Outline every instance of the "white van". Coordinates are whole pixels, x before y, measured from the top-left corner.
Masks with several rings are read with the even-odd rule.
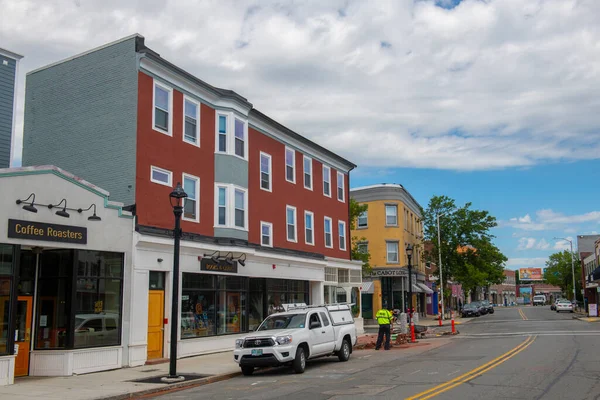
[[[546,304],[546,299],[545,295],[535,295],[533,298],[533,305],[535,306],[540,305],[542,306]]]

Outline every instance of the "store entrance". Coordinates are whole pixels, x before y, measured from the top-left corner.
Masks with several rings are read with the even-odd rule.
[[[15,342],[15,347],[17,351],[17,354],[15,362],[15,375],[16,377],[29,375],[29,358],[31,342],[32,311],[33,307],[33,296],[19,296],[17,303]]]

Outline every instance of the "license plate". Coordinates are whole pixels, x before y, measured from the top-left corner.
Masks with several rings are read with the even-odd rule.
[[[251,351],[251,355],[254,356],[261,356],[263,354],[263,350],[261,349],[252,349]]]

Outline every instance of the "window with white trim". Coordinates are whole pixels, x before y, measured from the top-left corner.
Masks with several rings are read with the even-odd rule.
[[[332,239],[332,219],[328,217],[324,217],[324,233],[325,247],[329,248],[333,248]]]
[[[184,97],[184,119],[183,124],[184,128],[183,137],[183,141],[192,144],[196,146],[200,146],[200,104],[190,98]]]
[[[167,186],[172,188],[172,172],[155,166],[151,166],[151,182]]]
[[[227,186],[217,186],[217,207],[216,226],[227,226]]]
[[[246,191],[239,189],[235,189],[234,193],[235,199],[234,203],[235,221],[235,226],[239,228],[246,228]]]
[[[235,119],[235,133],[234,131],[235,137],[235,155],[245,159],[246,150],[245,152],[246,146],[246,123],[236,118]]]
[[[326,196],[331,197],[331,168],[327,166],[323,165],[323,194]]]
[[[286,147],[285,150],[285,171],[286,181],[293,183],[295,183],[295,150]]]
[[[349,283],[349,270],[347,269],[339,268],[338,271],[338,283]]]
[[[387,226],[396,226],[398,225],[397,216],[397,205],[385,205],[386,225]]]
[[[367,242],[357,243],[357,251],[364,254],[368,253],[368,244]]]
[[[217,113],[217,152],[227,153],[227,147],[228,119],[228,115]]]
[[[296,211],[296,207],[290,206],[286,206],[286,221],[287,241],[292,242],[297,242],[297,223],[296,218],[297,216]]]
[[[272,223],[265,222],[261,221],[261,244],[262,246],[271,247],[273,246],[273,227]]]
[[[155,81],[154,84],[153,107],[153,129],[165,134],[172,136],[171,126],[172,127],[171,113],[172,103],[172,89]]]
[[[303,156],[303,176],[304,188],[312,190],[313,186],[312,169],[312,161],[311,157]]]
[[[325,267],[325,281],[328,282],[336,282],[337,284],[337,277],[338,277],[337,273],[337,269],[332,267]]]
[[[338,221],[338,225],[339,245],[339,249],[342,250],[346,250],[346,223],[343,221]]]
[[[248,193],[247,189],[231,184],[215,183],[215,210],[214,223],[216,227],[220,227],[247,230],[248,228]]]
[[[314,213],[310,211],[305,211],[305,243],[310,245],[314,245]]]
[[[340,172],[337,172],[337,196],[339,201],[344,202],[345,200],[345,189],[344,191],[345,185],[344,178],[344,174]]]
[[[350,270],[350,283],[362,283],[362,277],[361,270]]]
[[[359,214],[357,221],[357,227],[360,228],[367,228],[368,226],[368,214],[366,210]]]
[[[261,189],[268,191],[272,191],[272,181],[271,177],[272,165],[272,159],[270,155],[266,153],[260,152],[260,185]]]
[[[184,207],[182,218],[185,220],[195,222],[199,222],[199,194],[200,178],[184,173],[183,176],[183,188],[187,196],[183,202],[183,209]]]
[[[392,263],[397,264],[398,262],[398,242],[386,242],[387,263]]]

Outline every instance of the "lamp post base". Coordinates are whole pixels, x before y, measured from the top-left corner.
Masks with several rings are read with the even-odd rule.
[[[181,382],[185,380],[185,377],[183,376],[178,376],[170,377],[172,376],[168,376],[166,377],[162,377],[161,380],[162,382],[170,384],[173,383]]]

